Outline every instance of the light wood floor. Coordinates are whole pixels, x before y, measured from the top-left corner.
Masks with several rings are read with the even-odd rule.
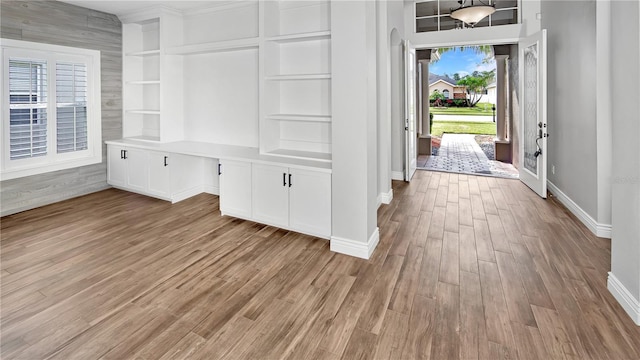
[[[2,359],[175,359],[179,358],[202,359],[425,359],[519,359],[638,359],[640,355],[640,329],[633,324],[605,288],[610,256],[610,241],[594,237],[553,200],[540,200],[517,180],[418,171],[412,184],[394,183],[394,201],[378,210],[381,240],[370,262],[329,252],[329,242],[219,215],[217,196],[202,195],[174,205],[122,191],[109,190],[1,219]]]

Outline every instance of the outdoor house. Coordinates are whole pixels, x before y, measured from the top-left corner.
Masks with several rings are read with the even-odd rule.
[[[640,58],[640,2],[632,1],[490,0],[486,1],[412,0],[211,0],[193,1],[1,0],[0,9],[2,64],[0,167],[0,355],[1,359],[464,359],[636,359],[640,358]],[[437,49],[463,46],[490,46],[496,62],[495,84],[487,89],[487,102],[495,103],[495,136],[487,146],[516,169],[517,179],[420,169],[418,158],[432,157],[429,95],[436,89],[450,99],[465,98],[465,89],[448,77],[430,74],[431,58]]]

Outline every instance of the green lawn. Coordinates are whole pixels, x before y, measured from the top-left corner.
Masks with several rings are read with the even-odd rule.
[[[492,115],[492,104],[488,103],[478,103],[475,107],[471,108],[467,107],[463,107],[457,108],[458,107],[442,108],[438,108],[430,107],[430,112],[434,114],[459,115]]]
[[[441,137],[443,133],[471,134],[494,135],[496,134],[496,127],[495,123],[460,122],[434,121],[432,129],[432,135]]]

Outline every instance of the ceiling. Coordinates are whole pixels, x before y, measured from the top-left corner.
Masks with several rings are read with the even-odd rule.
[[[216,0],[195,0],[181,1],[177,0],[171,1],[145,0],[135,0],[133,1],[127,0],[61,0],[60,1],[71,4],[116,15],[120,16],[143,9],[159,5],[168,7],[182,11],[209,6],[214,3],[219,3],[219,4],[231,2],[232,1]]]

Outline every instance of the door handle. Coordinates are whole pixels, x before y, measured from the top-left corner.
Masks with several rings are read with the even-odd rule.
[[[168,166],[167,159],[168,161],[168,156],[164,156],[164,165],[165,167]]]
[[[283,186],[286,186],[287,185],[286,180],[286,175],[288,174],[284,173],[283,174]]]

